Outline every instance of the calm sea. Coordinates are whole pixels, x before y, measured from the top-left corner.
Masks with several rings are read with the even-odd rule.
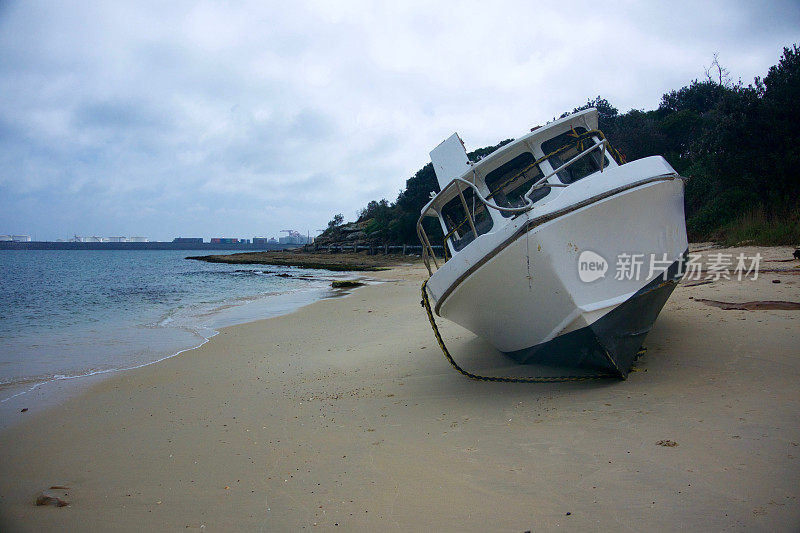
[[[156,361],[201,344],[216,333],[217,328],[285,313],[330,294],[330,279],[343,276],[323,271],[283,267],[215,264],[186,260],[187,251],[18,251],[0,250],[0,402],[38,383],[135,367]]]

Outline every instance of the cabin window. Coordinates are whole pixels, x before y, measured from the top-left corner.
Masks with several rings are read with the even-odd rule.
[[[544,177],[538,165],[534,165],[535,157],[529,152],[524,152],[487,174],[484,180],[489,191],[488,199],[492,200],[501,207],[523,207],[525,203],[524,196],[535,182]],[[534,202],[546,196],[550,191],[550,187],[542,187],[534,192],[531,198]],[[512,212],[501,212],[504,217],[511,217],[517,214]]]
[[[459,251],[475,239],[469,220],[460,196],[456,196],[444,205],[440,213],[447,229],[445,241],[449,240],[452,244],[455,251]],[[474,224],[479,236],[491,230],[493,223],[485,205],[476,196],[473,189],[464,187],[463,196]]]
[[[566,132],[542,143],[542,150],[546,155],[560,149],[564,148],[556,154],[549,157],[548,161],[554,170],[594,144],[595,140],[591,137],[582,137],[582,144],[576,140],[576,134],[580,135],[587,132],[586,128],[578,127],[572,131]],[[577,181],[601,169],[602,152],[598,149],[589,153],[557,173],[560,180],[567,184]],[[608,166],[608,157],[602,165]]]

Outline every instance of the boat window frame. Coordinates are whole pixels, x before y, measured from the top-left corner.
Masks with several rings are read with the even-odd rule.
[[[501,164],[496,166],[490,171],[482,174],[481,179],[486,190],[486,199],[492,199],[498,205],[505,207],[512,207],[517,208],[526,206],[528,200],[535,203],[549,195],[552,189],[546,185],[535,190],[531,196],[528,195],[533,184],[545,177],[541,163],[533,165],[539,159],[527,142],[522,145],[522,150]],[[489,183],[492,176],[521,158],[527,158],[528,160],[516,165],[507,171],[496,182]],[[519,185],[507,192],[503,191],[506,185],[513,182],[520,176],[530,171],[537,172],[530,177],[521,181]],[[514,218],[518,213],[503,211],[499,211],[500,215],[505,218]],[[497,190],[492,191],[492,185],[507,179]],[[508,192],[520,194],[513,200],[508,200]],[[517,172],[508,179],[508,173]]]
[[[554,174],[562,184],[569,185],[577,182],[595,173],[600,172],[611,166],[617,166],[611,164],[612,158],[605,154],[605,149],[601,154],[597,154],[597,150],[592,150],[573,162],[566,168],[554,173]],[[583,126],[571,125],[570,128],[539,143],[539,147],[544,156],[555,151],[563,147],[568,145],[568,143],[563,143],[551,149],[545,147],[546,145],[562,137],[566,137],[570,135],[582,135],[594,130],[589,130]],[[583,150],[576,144],[575,146],[576,152],[566,157],[561,154],[556,154],[546,158],[545,162],[551,167],[551,172],[562,166],[580,154]],[[570,169],[586,158],[597,168],[575,179],[569,180],[564,177],[569,176],[572,171]],[[604,141],[592,134],[590,138],[595,146]],[[567,154],[570,150],[565,151]]]
[[[495,227],[495,221],[489,208],[476,194],[476,190],[468,186],[462,187],[461,183],[457,183],[456,188],[457,192],[440,206],[436,210],[444,235],[444,242],[445,246],[449,245],[453,254],[463,249],[478,237],[490,232]],[[456,209],[456,219],[465,218],[458,223],[444,211],[451,209],[451,205],[460,207],[460,212]],[[466,231],[459,231],[467,223]],[[470,211],[470,201],[473,205]]]

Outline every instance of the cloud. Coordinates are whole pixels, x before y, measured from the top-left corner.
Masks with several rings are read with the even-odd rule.
[[[90,101],[80,104],[73,113],[73,128],[79,131],[88,129],[119,130],[129,132],[134,131],[162,129],[168,125],[165,115],[159,110],[152,108],[148,104],[122,100],[115,101]]]
[[[179,235],[275,235],[288,228],[314,232],[340,211],[350,218],[371,199],[394,199],[408,177],[427,162],[429,150],[457,129],[471,150],[518,135],[599,94],[621,109],[656,107],[662,93],[702,76],[715,51],[734,77],[748,82],[777,61],[782,47],[799,39],[800,15],[795,3],[672,3],[668,8],[631,2],[610,6],[593,3],[522,2],[488,3],[366,2],[221,3],[217,2],[86,2],[71,5],[3,2],[0,15],[0,233],[32,233],[42,239],[64,238],[73,234],[142,234],[164,240]]]

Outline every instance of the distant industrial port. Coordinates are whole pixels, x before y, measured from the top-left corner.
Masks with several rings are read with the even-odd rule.
[[[288,235],[278,237],[254,237],[250,238],[226,237],[212,237],[206,240],[202,237],[177,237],[170,241],[152,241],[142,236],[114,236],[108,237],[75,235],[69,239],[59,239],[55,241],[33,241],[30,235],[0,235],[0,249],[86,249],[101,250],[125,249],[134,250],[138,249],[161,250],[166,249],[189,250],[211,249],[216,250],[230,249],[241,250],[275,250],[293,248],[312,243],[314,239],[308,235],[304,235],[294,230],[281,230]]]

